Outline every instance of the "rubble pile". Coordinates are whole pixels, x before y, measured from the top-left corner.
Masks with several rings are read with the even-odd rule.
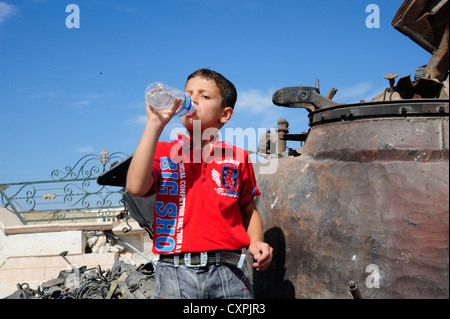
[[[84,233],[86,237],[86,253],[116,253],[119,257],[119,261],[129,264],[137,266],[149,262],[156,262],[159,258],[151,253],[149,257],[144,255],[134,247],[130,244],[126,242],[118,237],[112,234],[101,231],[85,231]],[[115,239],[121,243],[123,244],[115,243]]]
[[[30,288],[28,283],[17,284],[18,290],[4,299],[152,299],[154,294],[154,267],[153,263],[149,263],[137,266],[118,261],[110,269],[103,271],[100,267],[88,268],[85,266],[78,268],[73,266],[71,270],[64,270],[59,273],[58,278],[47,281],[38,286],[36,290]]]
[[[104,231],[84,231],[87,240],[86,245],[89,250],[93,253],[110,253],[108,252],[119,254],[124,252],[125,248],[121,245],[115,243],[112,239],[107,237]]]

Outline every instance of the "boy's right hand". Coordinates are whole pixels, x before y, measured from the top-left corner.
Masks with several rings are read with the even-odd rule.
[[[155,108],[151,106],[146,102],[146,109],[148,122],[149,122],[154,125],[160,125],[163,127],[173,118],[182,99],[178,98],[174,100],[174,103],[170,109],[160,110]]]
[[[150,106],[146,101],[147,123],[144,132],[133,156],[127,173],[126,189],[131,194],[137,196],[146,196],[153,185],[154,181],[152,170],[154,160],[155,152],[159,138],[165,126],[173,117],[182,99],[177,98],[170,109],[163,110],[159,110]]]

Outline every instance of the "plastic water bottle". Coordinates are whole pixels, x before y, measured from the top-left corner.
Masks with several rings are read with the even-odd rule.
[[[163,110],[171,108],[176,98],[180,98],[181,100],[177,110],[175,114],[180,117],[185,116],[192,116],[195,112],[195,106],[192,102],[191,97],[187,94],[182,91],[162,82],[153,82],[146,87],[145,93],[145,97],[148,104],[153,107],[157,109]]]

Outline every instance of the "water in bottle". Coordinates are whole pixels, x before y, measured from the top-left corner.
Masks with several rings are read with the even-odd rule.
[[[154,82],[147,86],[145,93],[145,97],[148,104],[154,108],[162,110],[171,108],[176,98],[180,98],[181,100],[175,115],[182,117],[183,116],[192,116],[195,112],[195,106],[191,99],[189,95],[165,83],[161,82]]]

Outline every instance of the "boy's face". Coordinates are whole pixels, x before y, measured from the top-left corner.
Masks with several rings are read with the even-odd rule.
[[[231,117],[233,109],[229,107],[222,107],[222,98],[220,90],[213,80],[211,80],[198,76],[193,78],[192,78],[186,83],[185,90],[191,97],[196,109],[196,113],[192,116],[189,117],[185,116],[181,118],[183,124],[189,132],[193,133],[194,120],[201,120],[201,132],[203,133],[205,129],[212,128],[220,129]]]

